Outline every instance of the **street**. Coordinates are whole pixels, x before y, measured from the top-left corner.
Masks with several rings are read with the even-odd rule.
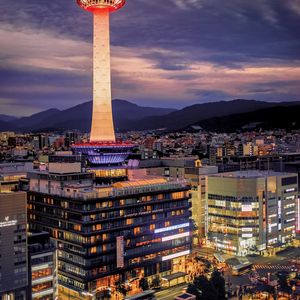
[[[300,248],[292,248],[281,252],[275,256],[267,257],[263,257],[259,256],[255,257],[249,257],[248,259],[252,262],[257,273],[259,274],[260,278],[265,278],[271,280],[271,281],[276,279],[276,272],[283,270],[290,271],[297,262],[300,256]],[[183,284],[160,291],[156,293],[156,298],[159,300],[173,300],[177,296],[184,292],[184,288],[186,288],[188,284]],[[249,272],[239,276],[233,276],[230,270],[224,273],[224,277],[227,283],[231,283],[233,288],[235,288],[238,286],[242,286],[251,285],[249,277]],[[194,252],[201,256],[205,257],[213,255],[214,250],[205,248],[203,249],[198,249]],[[245,296],[243,296],[243,300],[249,299]],[[236,300],[236,297],[232,297],[231,300]]]
[[[180,284],[180,285],[173,287],[160,291],[155,294],[157,299],[160,300],[172,300],[177,296],[183,293],[185,287],[186,289],[187,285],[188,284]]]

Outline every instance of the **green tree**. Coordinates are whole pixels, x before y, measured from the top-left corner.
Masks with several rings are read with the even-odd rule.
[[[155,288],[157,288],[161,286],[161,281],[159,277],[160,276],[155,276],[155,277],[152,282],[152,286]]]
[[[218,298],[218,300],[222,300],[226,299],[225,282],[225,280],[221,274],[221,273],[215,270],[212,274],[212,275],[210,280],[217,292]]]
[[[189,284],[187,291],[187,292],[195,295],[197,300],[208,300],[206,299],[213,300],[218,300],[218,295],[216,290],[212,283],[204,276],[200,276],[195,278],[193,283]]]
[[[147,279],[143,277],[143,278],[140,279],[139,284],[140,288],[144,291],[149,289],[149,284]]]
[[[125,297],[126,297],[128,291],[126,287],[125,288],[125,284],[120,281],[117,281],[116,283],[115,281],[116,291],[120,293]]]
[[[195,295],[197,300],[202,299],[200,298],[202,295],[202,291],[199,289],[198,288],[194,283],[190,283],[188,284],[187,293],[193,294],[191,295]]]
[[[288,283],[288,274],[283,272],[282,273],[277,275],[279,284],[281,290],[285,292],[290,292],[291,289]]]

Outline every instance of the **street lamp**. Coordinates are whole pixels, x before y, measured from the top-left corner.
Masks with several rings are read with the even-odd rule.
[[[292,287],[292,299],[294,299],[296,288],[296,287],[294,284]]]

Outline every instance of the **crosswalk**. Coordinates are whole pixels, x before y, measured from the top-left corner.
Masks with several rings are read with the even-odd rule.
[[[280,270],[288,270],[292,268],[292,266],[284,265],[273,265],[263,264],[260,264],[252,266],[256,269],[263,269]]]

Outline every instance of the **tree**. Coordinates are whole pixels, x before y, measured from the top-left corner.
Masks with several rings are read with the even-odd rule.
[[[202,293],[203,292],[199,289],[198,288],[194,283],[190,283],[188,284],[187,293],[193,294],[191,295],[195,295],[197,300],[201,299]]]
[[[288,283],[288,277],[289,277],[288,273],[282,272],[277,275],[279,283],[280,289],[284,292],[290,292],[291,290],[291,289]]]
[[[140,288],[144,291],[149,289],[149,284],[147,279],[143,277],[143,278],[140,279],[139,284]]]
[[[197,300],[208,300],[206,299],[213,300],[218,300],[218,295],[216,290],[212,283],[204,276],[200,276],[195,278],[193,283],[189,284],[187,291],[187,292],[192,294],[195,295]]]
[[[125,297],[126,297],[128,291],[126,287],[125,288],[125,284],[120,281],[117,281],[116,283],[115,281],[116,291],[120,293]]]
[[[215,270],[212,274],[212,275],[210,280],[217,292],[218,300],[222,300],[226,299],[225,283],[225,279],[221,276],[221,273]]]
[[[155,288],[157,288],[161,286],[161,281],[159,277],[160,276],[155,276],[155,277],[152,282],[152,286]]]

